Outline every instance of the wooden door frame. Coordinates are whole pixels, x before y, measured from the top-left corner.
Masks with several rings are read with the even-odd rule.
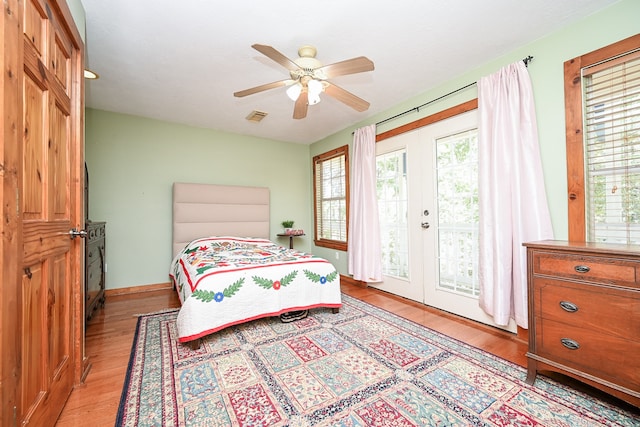
[[[584,148],[582,78],[582,69],[587,67],[634,50],[640,46],[640,34],[638,34],[569,60],[564,63],[565,122],[566,148],[568,217],[568,240],[578,242],[586,242],[586,237],[586,201],[584,175]]]
[[[0,112],[3,118],[2,135],[0,142],[0,178],[2,182],[0,193],[0,203],[2,207],[2,216],[0,226],[0,256],[2,261],[0,291],[0,353],[2,357],[0,363],[1,402],[0,425],[14,426],[16,413],[14,409],[18,404],[17,388],[19,379],[17,372],[19,361],[20,336],[11,330],[12,325],[17,325],[20,313],[15,311],[20,307],[18,289],[19,280],[18,263],[15,256],[22,246],[22,234],[18,233],[19,213],[18,189],[22,178],[21,170],[22,112],[22,33],[18,0],[7,0],[4,5],[2,21],[0,27],[4,42],[0,45],[3,53],[1,80],[3,86]]]
[[[20,381],[21,337],[16,329],[21,315],[20,286],[22,273],[18,268],[21,262],[22,243],[20,190],[22,183],[23,132],[24,128],[23,117],[24,38],[22,21],[24,8],[23,0],[4,0],[0,29],[3,39],[0,49],[3,53],[2,60],[0,112],[3,116],[0,145],[0,203],[2,207],[2,216],[0,226],[0,257],[1,261],[0,308],[0,382],[2,386],[0,393],[0,425],[17,425],[16,413],[20,414],[18,387]],[[84,228],[83,180],[84,146],[84,44],[65,0],[44,0],[58,26],[67,34],[75,50],[71,68],[72,99],[69,135],[76,141],[74,150],[68,153],[71,171],[70,190],[72,195],[70,217],[77,227]],[[77,385],[81,382],[89,367],[84,354],[84,303],[83,244],[72,245],[71,254],[72,305],[73,319],[73,357],[74,381]]]
[[[376,142],[377,142],[423,127],[478,108],[478,98],[474,98],[470,100],[446,109],[406,124],[376,135]]]

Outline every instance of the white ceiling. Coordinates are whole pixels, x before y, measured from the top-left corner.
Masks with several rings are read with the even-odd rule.
[[[383,111],[467,71],[512,51],[612,4],[618,0],[422,0],[325,0],[320,2],[236,0],[82,0],[86,13],[87,66],[101,75],[99,80],[86,82],[86,106],[93,108],[277,140],[309,144]],[[364,55],[375,63],[375,71],[333,78],[331,82],[370,102],[370,109],[359,112],[323,94],[321,103],[309,107],[306,119],[292,119],[294,103],[286,96],[284,86],[238,99],[232,95],[236,91],[288,78],[287,70],[250,47],[254,43],[272,46],[289,58],[296,59],[299,46],[310,44],[318,49],[317,57],[324,65]],[[267,112],[268,116],[258,124],[244,119],[253,109]]]

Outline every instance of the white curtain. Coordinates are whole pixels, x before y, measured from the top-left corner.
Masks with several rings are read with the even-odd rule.
[[[348,272],[353,275],[354,279],[369,282],[378,282],[382,280],[381,268],[381,246],[376,184],[376,169],[375,138],[376,124],[356,129],[354,134],[353,147],[353,154],[351,164],[351,175],[348,248]]]
[[[522,246],[523,242],[554,238],[544,185],[539,149],[533,94],[529,75],[524,62],[520,61],[503,68],[494,74],[481,78],[478,83],[479,147],[480,257],[479,261],[480,305],[494,320],[498,325],[507,325],[513,318],[519,326],[528,329],[526,249]]]

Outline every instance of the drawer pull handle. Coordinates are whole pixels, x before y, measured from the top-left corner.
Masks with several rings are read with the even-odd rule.
[[[582,265],[578,265],[574,267],[575,271],[579,273],[586,273],[590,271],[590,269],[588,266]]]
[[[578,307],[576,304],[566,301],[560,301],[559,305],[560,305],[562,309],[568,312],[573,313],[577,311],[578,311]]]
[[[567,338],[562,338],[561,341],[562,345],[568,349],[572,350],[576,350],[580,348],[580,347],[579,343],[574,340]]]

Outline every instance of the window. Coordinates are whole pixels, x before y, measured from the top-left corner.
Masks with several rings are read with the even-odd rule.
[[[601,49],[565,62],[565,83],[567,163],[569,198],[569,240],[617,243],[640,243],[640,34]]]
[[[341,147],[313,157],[314,173],[315,241],[315,245],[346,251],[347,249],[349,189],[348,145]]]
[[[588,67],[583,70],[584,99],[586,183],[587,241],[640,244],[640,52],[621,57],[612,64],[607,63],[592,67]]]

